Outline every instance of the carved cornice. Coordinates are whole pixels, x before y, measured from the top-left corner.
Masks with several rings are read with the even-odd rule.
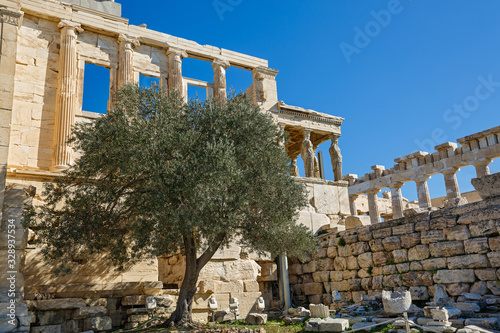
[[[260,79],[268,78],[269,79],[275,79],[275,78],[279,71],[271,68],[261,66],[257,66],[259,67],[254,68],[252,72],[255,78]]]
[[[342,123],[343,119],[341,118],[337,119],[333,118],[327,118],[316,115],[309,114],[298,111],[289,110],[289,109],[280,108],[279,113],[280,115],[289,116],[297,118],[301,118],[303,119],[325,124],[332,125],[336,125],[340,126]]]
[[[24,14],[25,13],[21,11],[17,11],[3,7],[1,8],[0,9],[0,22],[9,24],[13,25],[19,28],[22,22],[22,18]]]

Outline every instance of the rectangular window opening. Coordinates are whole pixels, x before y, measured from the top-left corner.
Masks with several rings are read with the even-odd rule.
[[[188,84],[188,89],[187,87],[188,93],[187,95],[189,99],[196,99],[203,100],[203,101],[207,99],[207,88],[205,87],[203,87],[191,85]]]
[[[85,63],[84,74],[83,96],[82,109],[83,111],[87,111],[104,114],[107,113],[110,94],[110,69],[105,67],[89,63]]]
[[[160,79],[156,77],[149,76],[142,74],[140,74],[139,77],[139,86],[148,88],[155,84],[157,88],[158,89],[160,85]]]

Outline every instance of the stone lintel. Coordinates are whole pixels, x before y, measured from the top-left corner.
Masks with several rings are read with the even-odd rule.
[[[371,169],[377,171],[381,171],[385,170],[385,166],[381,165],[375,165],[371,167]]]
[[[451,148],[456,149],[458,147],[457,143],[451,142],[447,142],[443,143],[434,147],[437,151],[443,150]]]
[[[252,72],[257,78],[262,79],[266,78],[269,79],[275,79],[279,71],[278,70],[267,67],[262,66],[258,66],[252,70]]]

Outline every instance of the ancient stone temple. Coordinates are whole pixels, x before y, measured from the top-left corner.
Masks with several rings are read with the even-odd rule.
[[[350,214],[346,181],[341,180],[341,157],[338,142],[342,118],[286,104],[278,99],[276,80],[277,70],[270,68],[266,60],[222,48],[197,43],[140,26],[129,25],[128,19],[121,17],[121,4],[110,0],[0,0],[0,116],[0,204],[2,208],[1,236],[0,332],[38,332],[79,332],[87,330],[101,331],[123,326],[133,327],[153,316],[167,316],[172,312],[183,270],[183,258],[179,256],[163,257],[139,263],[126,272],[117,272],[98,258],[81,266],[74,275],[54,276],[54,268],[42,261],[40,248],[36,243],[36,225],[29,229],[22,226],[22,207],[26,203],[42,204],[41,190],[44,182],[50,182],[72,163],[77,156],[68,142],[74,123],[91,121],[102,115],[94,110],[83,110],[85,72],[88,64],[97,65],[109,71],[109,97],[125,83],[138,83],[141,75],[156,78],[161,88],[182,93],[186,98],[189,85],[205,88],[209,98],[226,99],[226,70],[233,66],[251,72],[253,82],[244,93],[263,110],[271,114],[290,136],[287,147],[293,166],[300,155],[307,167],[305,177],[295,176],[309,188],[310,204],[300,215],[299,221],[317,232],[324,226],[332,230]],[[207,321],[210,312],[209,297],[215,297],[219,308],[228,308],[231,298],[239,298],[239,317],[244,318],[255,309],[258,298],[262,295],[268,305],[277,298],[275,285],[279,278],[275,258],[254,257],[249,250],[236,246],[220,250],[202,272],[193,312],[195,321]],[[210,62],[214,72],[213,83],[183,76],[183,62],[187,57]],[[320,144],[330,140],[335,169],[335,181],[323,180],[315,151]]]

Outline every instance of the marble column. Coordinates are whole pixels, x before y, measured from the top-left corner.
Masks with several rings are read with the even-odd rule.
[[[167,51],[168,61],[168,88],[169,92],[174,92],[178,93],[182,97],[183,95],[183,89],[182,66],[182,59],[188,56],[185,50],[172,46],[170,46]]]
[[[50,170],[55,171],[59,171],[67,168],[72,163],[72,148],[68,141],[72,134],[72,129],[75,123],[75,116],[77,100],[77,94],[76,90],[77,82],[77,52],[76,48],[77,32],[82,32],[83,30],[79,24],[66,20],[61,20],[58,26],[61,30],[60,39],[59,68],[59,77],[57,97],[56,101],[52,164]]]
[[[311,130],[305,130],[304,133],[304,139],[302,143],[301,155],[304,162],[305,176],[308,177],[314,177],[314,163],[315,155],[312,142],[311,143],[310,136]]]
[[[416,184],[417,190],[418,199],[420,208],[428,208],[432,206],[431,204],[431,200],[427,182],[430,178],[430,176],[424,176],[414,179],[414,180]]]
[[[356,200],[359,196],[360,195],[352,195],[350,196],[349,197],[349,202],[351,215],[358,215],[357,209]]]
[[[133,67],[133,60],[134,48],[140,45],[139,41],[135,38],[133,38],[125,34],[120,34],[118,38],[119,44],[119,57],[118,80],[118,87],[124,86],[128,83],[135,83]]]
[[[492,159],[487,159],[473,163],[474,166],[476,170],[476,175],[478,178],[490,174],[489,165],[492,161]]]
[[[214,98],[219,101],[225,101],[227,97],[226,94],[226,69],[230,67],[229,61],[220,58],[216,58],[212,63],[214,70]]]
[[[457,168],[453,168],[442,172],[444,179],[446,188],[447,196],[444,202],[444,207],[451,207],[465,204],[467,201],[466,199],[461,197],[461,195],[457,181],[456,174],[460,169]]]
[[[391,184],[389,187],[391,191],[391,197],[393,216],[394,219],[400,218],[404,217],[403,212],[403,202],[402,198],[401,187],[404,185],[401,183],[394,183],[396,184]]]
[[[377,199],[377,195],[380,191],[380,189],[372,189],[367,191],[369,209],[369,213],[370,219],[371,224],[375,224],[380,222],[381,221],[379,208],[378,205]]]

